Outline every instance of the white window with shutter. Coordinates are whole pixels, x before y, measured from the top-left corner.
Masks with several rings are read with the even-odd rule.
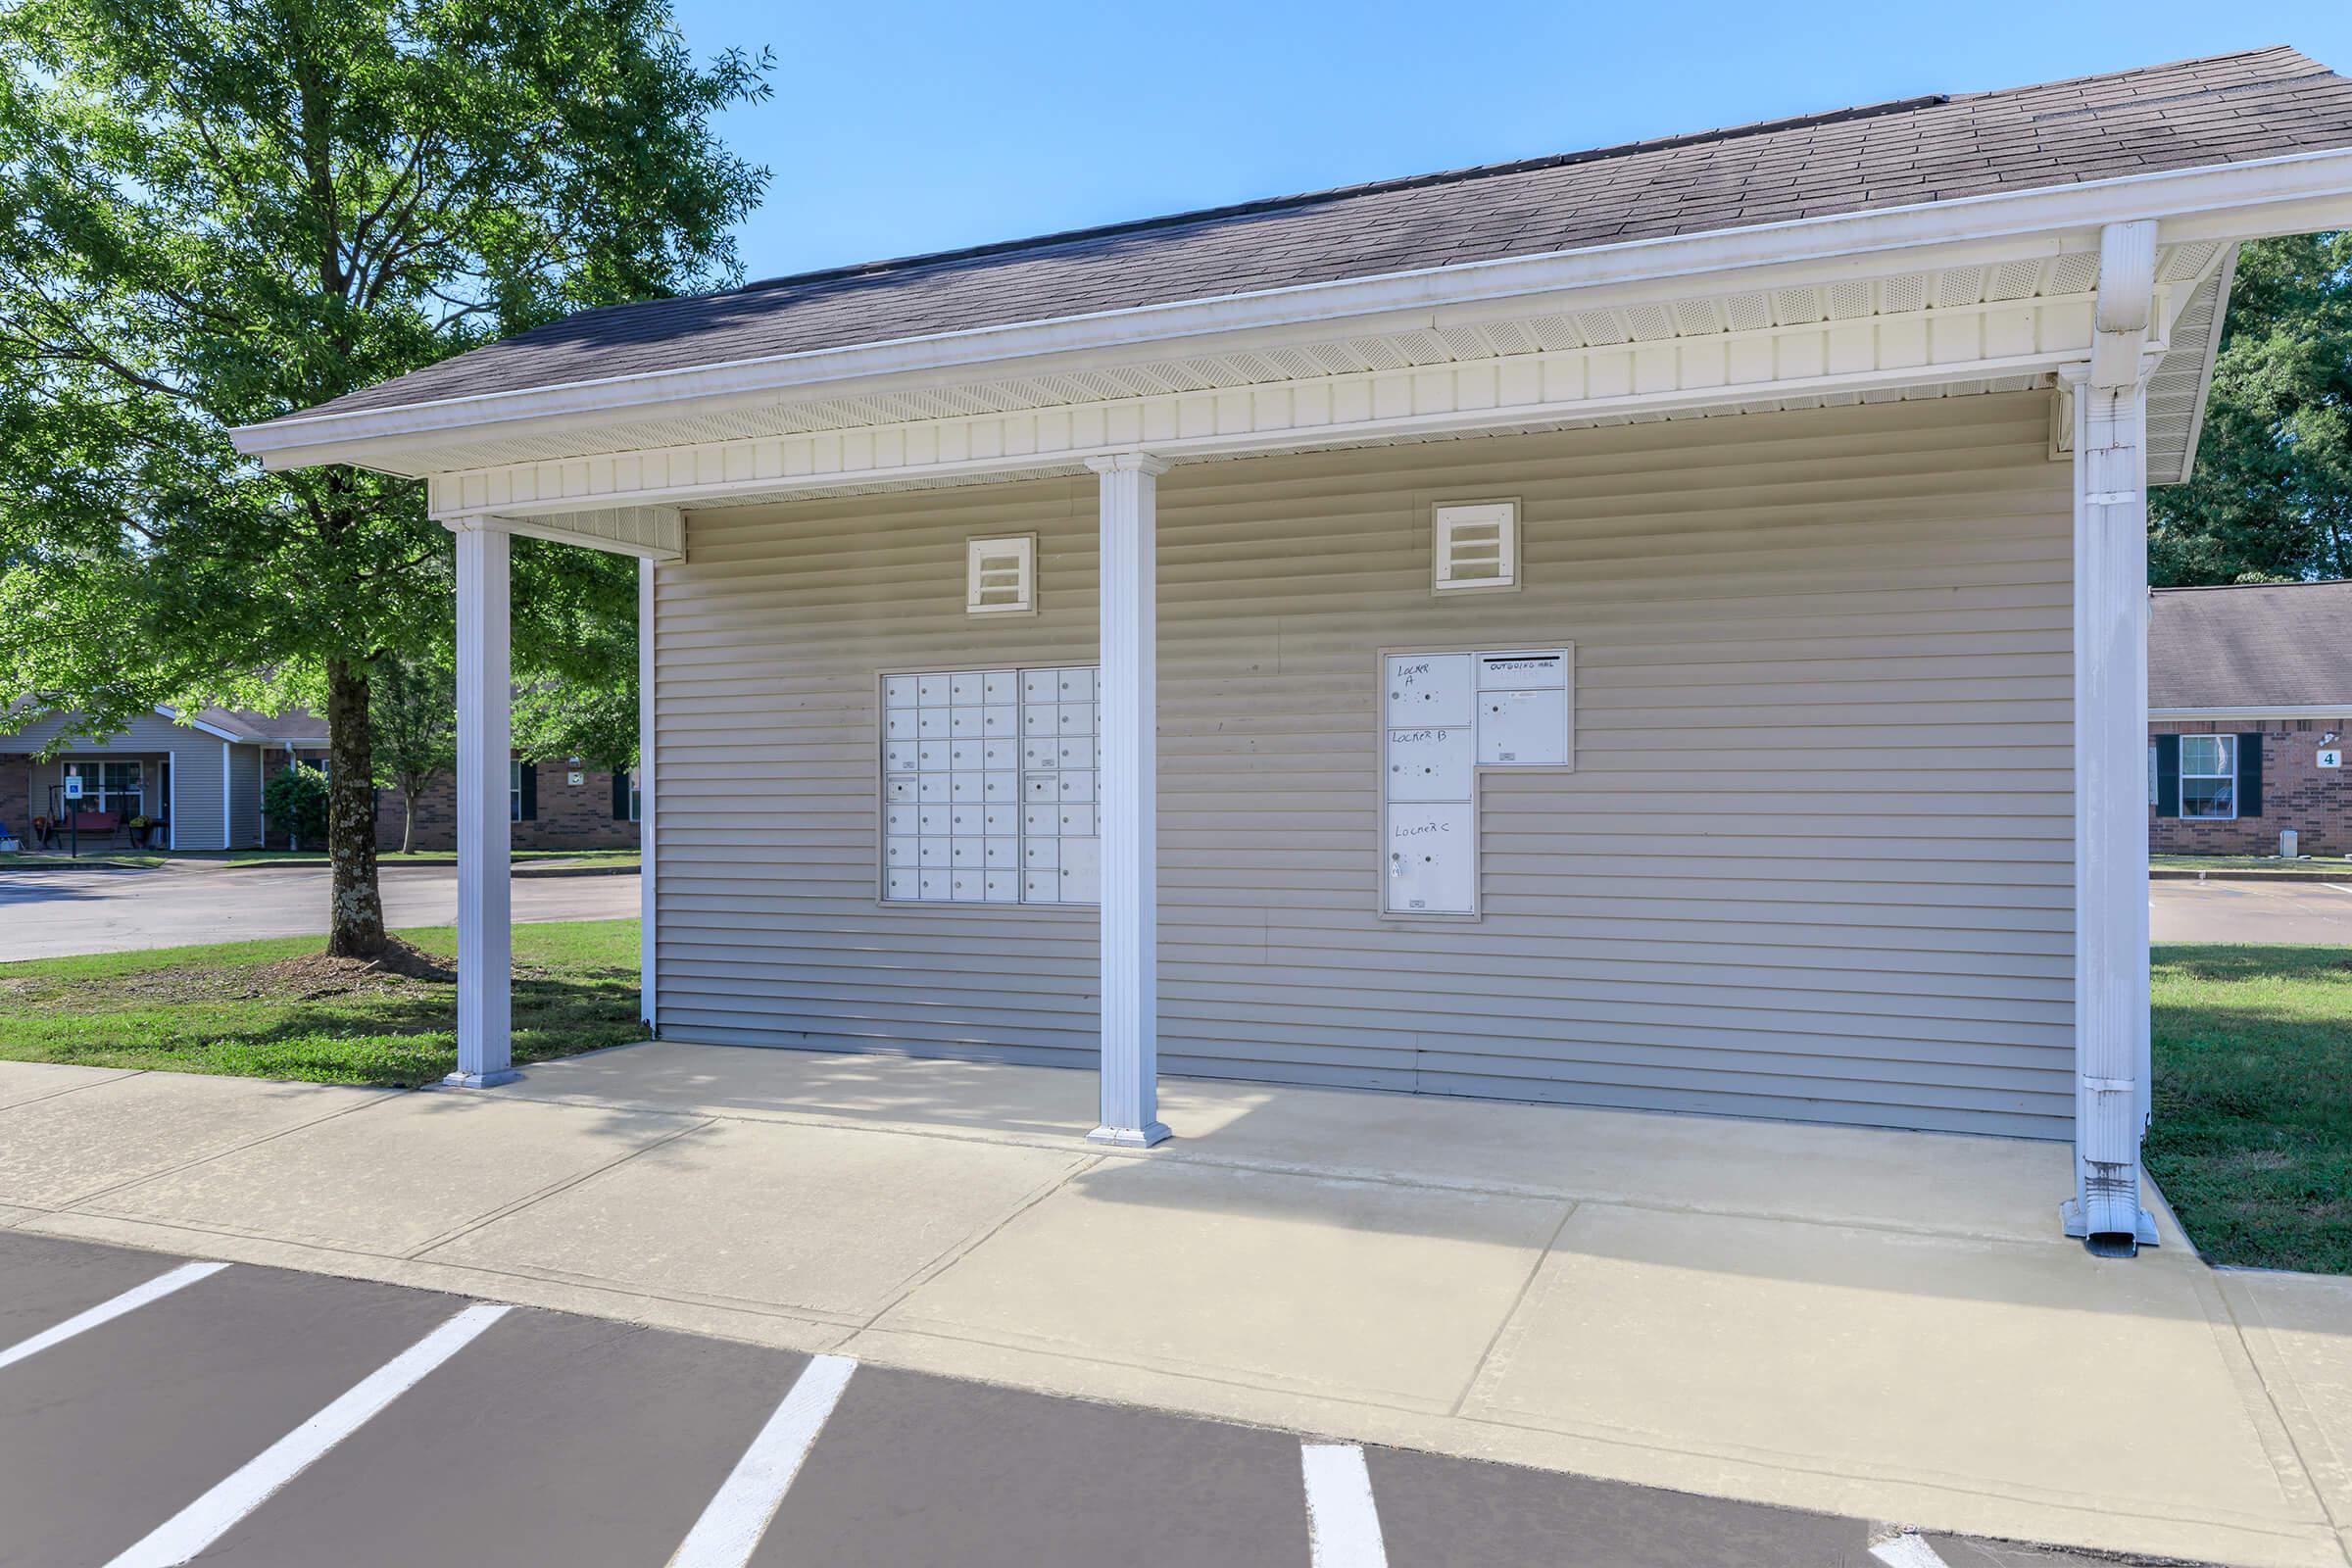
[[[1035,535],[1016,536],[972,539],[967,542],[967,612],[974,614],[1034,612]]]
[[[1516,500],[1440,504],[1433,510],[1433,590],[1439,594],[1512,589],[1519,586],[1519,517]]]

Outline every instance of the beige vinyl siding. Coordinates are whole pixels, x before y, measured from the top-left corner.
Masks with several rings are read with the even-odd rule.
[[[176,809],[176,845],[181,849],[219,849],[221,844],[221,758],[222,740],[156,713],[133,718],[122,730],[100,741],[74,741],[59,759],[32,766],[31,811],[46,812],[50,787],[61,779],[63,760],[139,759],[147,762],[148,814],[161,817]],[[0,751],[37,752],[71,721],[57,717],[0,738]],[[165,797],[155,765],[168,754],[173,759],[175,804]]]
[[[282,750],[260,746],[235,746],[230,751],[229,799],[231,848],[261,847],[263,840],[263,810],[262,794],[266,779],[266,767],[273,763],[282,768]]]
[[[1184,466],[1160,480],[1161,1054],[1171,1072],[2054,1137],[2071,1130],[2070,497],[2067,466],[2047,461],[2044,394],[1879,405]],[[688,563],[659,573],[660,999],[663,1032],[678,1039],[919,1052],[1092,1065],[1097,983],[1092,910],[878,906],[876,671],[1094,662],[1095,484],[1092,476],[694,514]],[[1577,646],[1577,770],[1490,774],[1482,781],[1482,919],[1474,924],[1379,918],[1377,669],[1380,649],[1543,647]],[[1433,501],[1520,497],[1525,588],[1437,599],[1429,591]],[[1037,532],[1039,614],[969,618],[960,610],[965,538]]]

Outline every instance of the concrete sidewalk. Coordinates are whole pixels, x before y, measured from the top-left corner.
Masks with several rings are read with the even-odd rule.
[[[2069,1162],[2061,1146],[1173,1080],[1162,1107],[1179,1140],[1144,1154],[1090,1148],[1093,1078],[1056,1070],[658,1044],[542,1064],[505,1091],[411,1094],[0,1062],[0,1221],[24,1230],[437,1288],[1043,1390],[1960,1532],[2241,1563],[2344,1567],[2352,1537],[2352,1281],[2208,1271],[2167,1221],[2166,1246],[2130,1263],[2098,1262],[2053,1234]]]

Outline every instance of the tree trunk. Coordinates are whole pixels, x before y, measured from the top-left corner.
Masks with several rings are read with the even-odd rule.
[[[369,683],[363,669],[342,659],[327,663],[329,748],[328,853],[332,870],[328,955],[340,956],[372,956],[384,950],[386,934],[378,880],[370,737],[368,728]]]
[[[412,853],[415,817],[415,804],[419,782],[413,778],[403,783],[404,821],[401,853],[405,855]]]

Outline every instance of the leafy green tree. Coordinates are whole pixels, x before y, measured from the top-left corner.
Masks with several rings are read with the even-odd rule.
[[[405,800],[401,852],[412,851],[416,800],[434,779],[454,768],[456,758],[454,671],[446,659],[392,652],[376,660],[371,675],[369,721],[379,782],[398,789]]]
[[[372,671],[385,650],[425,648],[447,638],[454,555],[448,535],[425,519],[421,486],[343,466],[266,474],[235,455],[223,430],[308,408],[571,310],[724,283],[737,273],[729,227],[755,205],[766,173],[726,153],[710,127],[719,110],[766,95],[767,59],[729,53],[698,66],[655,0],[0,0],[0,693],[36,693],[43,711],[81,710],[87,731],[105,731],[151,705],[316,706],[330,723],[331,954],[370,954],[384,942],[373,844]],[[540,646],[533,599],[547,578],[566,602],[626,615],[634,564],[551,548],[516,550],[516,664],[565,657]]]
[[[2241,251],[2193,475],[2183,484],[2150,493],[2150,580],[2161,587],[2352,576],[2352,233],[2325,233],[2249,243]]]

